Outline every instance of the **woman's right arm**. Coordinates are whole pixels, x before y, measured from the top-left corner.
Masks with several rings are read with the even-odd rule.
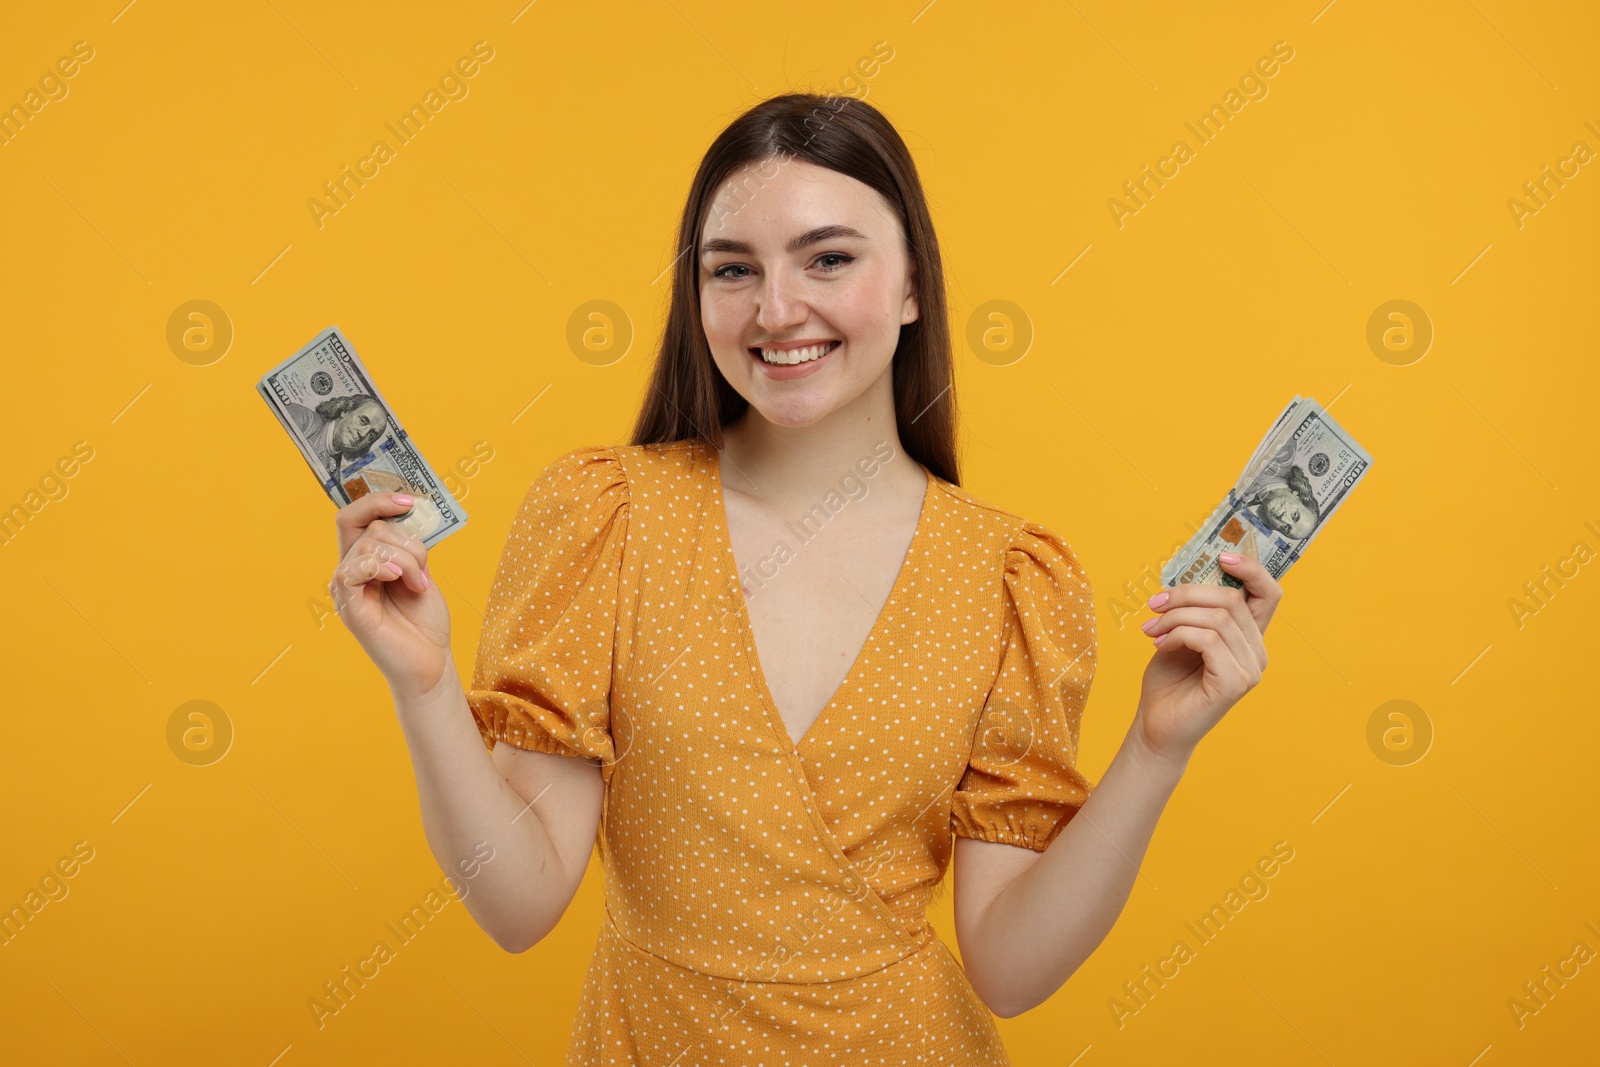
[[[337,521],[341,560],[330,585],[340,617],[386,678],[412,758],[426,838],[441,868],[454,879],[471,916],[504,949],[520,953],[538,942],[556,925],[580,885],[594,844],[604,788],[598,764],[581,758],[526,751],[499,743],[490,754],[473,720],[450,648],[448,608],[426,572],[427,550],[420,540],[383,519],[407,510],[405,498],[386,492],[369,494],[339,509]],[[494,850],[484,861],[483,844]]]

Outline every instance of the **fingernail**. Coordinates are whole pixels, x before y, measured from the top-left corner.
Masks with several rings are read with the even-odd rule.
[[[1152,608],[1160,608],[1167,602],[1170,596],[1170,592],[1164,591],[1150,598],[1147,604]]]
[[[398,576],[403,574],[403,568],[393,561],[389,561],[386,565],[394,575]]]
[[[397,505],[408,506],[413,503],[413,497],[408,494],[397,494],[392,498]]]
[[[1219,558],[1223,563],[1232,564],[1236,564],[1241,561],[1241,557],[1234,553],[1224,552],[1219,554]]]
[[[1159,646],[1164,639],[1169,635],[1167,634],[1163,634],[1158,637],[1154,639],[1154,645]]]
[[[1148,635],[1158,620],[1152,619],[1141,625],[1141,630]]]
[[[426,572],[426,568],[424,568],[422,574],[422,579],[424,590],[428,589],[431,585],[431,581]]]

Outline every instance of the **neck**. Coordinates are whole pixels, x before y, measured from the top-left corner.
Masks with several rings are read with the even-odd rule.
[[[899,438],[893,403],[891,364],[877,380],[850,403],[803,427],[780,425],[768,419],[753,407],[723,431],[723,459],[724,485],[755,498],[780,513],[837,487],[846,476],[863,479],[864,469],[876,471],[873,481],[921,487],[925,478],[918,464],[905,453]],[[886,461],[881,458],[886,452],[893,457]]]

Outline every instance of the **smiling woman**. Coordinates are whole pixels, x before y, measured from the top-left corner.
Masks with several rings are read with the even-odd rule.
[[[721,134],[708,150],[690,192],[678,233],[678,247],[694,251],[680,260],[660,353],[633,436],[635,444],[697,436],[720,446],[719,431],[766,398],[778,401],[781,422],[810,421],[831,395],[858,394],[873,381],[869,402],[889,401],[908,451],[938,476],[960,483],[954,440],[953,364],[938,241],[913,161],[898,134],[876,108],[849,97],[792,94],[759,104]],[[814,330],[793,328],[819,300]],[[770,234],[770,247],[757,247],[756,234]]]
[[[1198,740],[1261,675],[1262,634],[1280,591],[1257,560],[1226,565],[1245,588],[1181,586],[1155,599],[1154,653],[1126,742],[1097,787],[1077,769],[1079,726],[1096,669],[1096,636],[1090,582],[1063,536],[963,489],[957,468],[954,371],[939,245],[911,153],[885,116],[862,100],[793,93],[757,103],[711,144],[687,192],[664,335],[630,443],[569,448],[534,477],[516,514],[487,598],[470,685],[459,688],[444,601],[426,574],[427,549],[384,522],[406,503],[374,492],[340,510],[342,617],[387,677],[412,752],[427,839],[442,863],[478,839],[500,848],[466,907],[500,946],[519,953],[542,941],[567,911],[598,841],[607,900],[573,1028],[568,1064],[758,1063],[1009,1064],[993,1015],[1014,1016],[1049,998],[1104,937],[1125,902],[1158,816]],[[869,493],[836,510],[753,591],[738,579],[784,546],[793,516],[828,496],[867,454],[887,455]],[[959,961],[926,918],[932,891],[952,871]]]

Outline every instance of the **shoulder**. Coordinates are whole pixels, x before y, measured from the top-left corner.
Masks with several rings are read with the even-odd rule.
[[[576,446],[554,457],[535,477],[528,491],[530,496],[552,497],[591,504],[604,500],[615,506],[636,498],[684,490],[694,476],[696,464],[706,462],[706,448],[691,439],[666,443],[641,445],[620,444]]]
[[[709,446],[690,439],[669,442],[640,445],[614,445],[610,450],[619,466],[634,485],[646,491],[691,476],[697,464],[716,458]]]
[[[585,445],[572,448],[554,457],[536,474],[529,492],[542,492],[554,495],[581,495],[598,491],[608,483],[619,482],[626,485],[625,474],[615,447],[608,445]]]
[[[631,495],[627,474],[615,445],[584,445],[571,448],[550,459],[533,477],[523,494],[522,511],[525,520],[548,522],[560,517],[586,512],[626,512]]]
[[[935,477],[936,485],[948,502],[960,535],[977,542],[994,554],[1009,576],[1032,569],[1062,578],[1068,578],[1087,586],[1087,578],[1071,545],[1054,527],[991,503],[963,487]]]

